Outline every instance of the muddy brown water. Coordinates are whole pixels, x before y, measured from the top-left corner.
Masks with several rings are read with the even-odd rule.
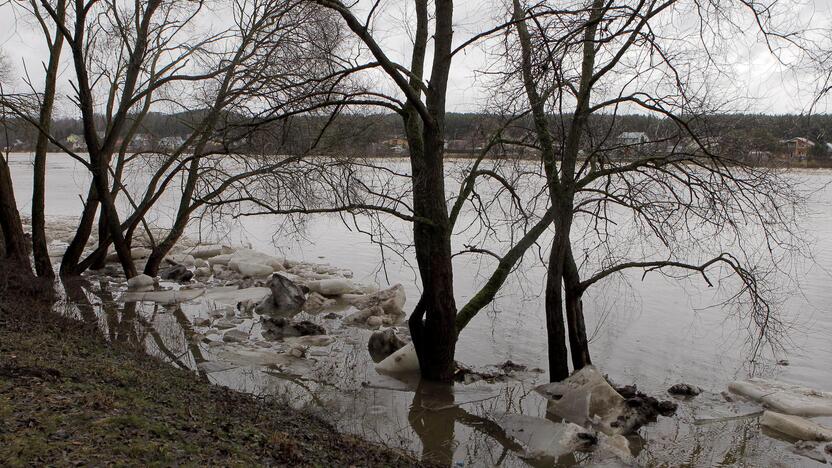
[[[681,279],[635,273],[615,278],[590,291],[585,306],[594,362],[618,384],[636,384],[643,390],[660,396],[673,383],[686,382],[703,387],[705,394],[681,402],[676,418],[661,418],[632,437],[629,444],[638,464],[706,466],[759,465],[808,466],[817,463],[789,452],[790,440],[762,431],[756,418],[720,420],[732,413],[721,394],[732,380],[760,376],[832,391],[832,187],[832,170],[794,172],[810,196],[809,212],[801,226],[812,241],[812,259],[801,259],[789,267],[794,281],[782,281],[782,313],[789,326],[783,349],[762,348],[755,356],[746,323],[718,305],[725,292],[704,287],[697,278]],[[289,403],[319,413],[341,429],[451,465],[462,466],[570,465],[593,461],[589,454],[569,454],[557,459],[524,459],[517,444],[496,421],[506,412],[547,418],[546,401],[532,389],[546,380],[545,373],[527,372],[508,383],[456,385],[452,389],[377,375],[366,351],[368,330],[333,326],[337,341],[306,360],[265,367],[262,357],[252,357],[248,365],[210,368],[209,381],[256,394],[277,395]],[[249,242],[255,249],[313,263],[327,263],[352,270],[357,280],[382,285],[403,283],[411,308],[420,291],[411,251],[400,257],[388,251],[383,257],[378,245],[333,215],[309,218],[301,236],[274,235],[282,221],[271,217],[244,218],[239,222],[191,226],[191,235],[234,242]],[[491,306],[481,312],[462,333],[457,350],[457,361],[482,368],[508,361],[546,370],[546,352],[542,297],[545,270],[534,254],[528,256]],[[111,339],[133,341],[177,365],[195,369],[201,360],[223,360],[224,348],[189,339],[189,318],[204,314],[207,301],[199,300],[178,307],[147,304],[121,304],[117,299],[122,286],[94,280],[86,295],[92,304],[80,311],[87,319],[96,320]],[[47,176],[47,216],[77,218],[88,178],[80,164],[58,154],[50,159]],[[455,286],[459,305],[473,295],[492,267],[490,260],[461,255],[455,262]],[[13,154],[11,164],[15,190],[23,215],[29,213],[31,156]],[[405,245],[410,228],[394,220],[386,220],[386,227]],[[158,209],[154,221],[163,225],[168,213]],[[832,417],[819,420],[832,426]]]

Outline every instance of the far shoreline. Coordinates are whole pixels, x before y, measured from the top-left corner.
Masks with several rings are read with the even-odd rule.
[[[747,164],[748,167],[759,168],[791,170],[811,170],[832,169],[832,160],[828,161],[809,160],[793,162],[778,159],[767,163]],[[305,156],[309,158],[326,158],[345,159],[358,161],[365,160],[400,162],[409,162],[408,155],[371,155],[349,156],[336,156],[329,154],[316,154]],[[488,161],[505,160],[539,162],[536,157],[521,155],[486,155],[483,159]],[[445,160],[449,162],[458,162],[471,161],[478,158],[478,154],[454,151],[446,153]],[[35,151],[16,151],[7,153],[10,158],[33,157]],[[64,152],[47,152],[48,158],[57,156],[76,159]],[[626,162],[634,160],[618,159],[614,162]],[[78,156],[84,156],[89,153],[77,153]],[[226,155],[213,155],[209,157],[222,157]],[[577,159],[582,163],[586,159]],[[250,156],[256,159],[257,156]]]

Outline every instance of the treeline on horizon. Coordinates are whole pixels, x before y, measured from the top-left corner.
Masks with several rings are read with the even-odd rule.
[[[389,140],[403,137],[404,132],[400,117],[395,114],[341,114],[331,120],[326,116],[299,116],[279,124],[282,128],[278,130],[247,132],[249,122],[239,118],[226,117],[226,130],[218,139],[226,141],[234,139],[234,135],[244,135],[261,144],[264,138],[270,139],[271,147],[289,149],[306,145],[323,125],[328,125],[328,129],[318,146],[329,151],[336,151],[347,148],[356,153],[377,154],[386,151]],[[801,115],[795,114],[723,114],[699,117],[693,121],[701,135],[718,138],[721,145],[741,151],[764,151],[776,154],[785,152],[783,140],[799,137],[807,138],[816,143],[808,155],[814,159],[830,159],[832,154],[826,143],[832,143],[832,114]],[[642,132],[652,139],[660,139],[675,126],[666,119],[647,115],[630,114],[593,116],[597,134],[612,140],[625,132]],[[468,144],[473,147],[487,140],[495,129],[505,120],[503,116],[481,113],[449,113],[446,118],[446,139]],[[157,140],[169,137],[187,136],[203,111],[191,111],[173,114],[150,113],[144,117],[139,133]],[[38,129],[22,121],[11,122],[0,136],[3,148],[12,151],[33,151]],[[82,135],[82,120],[74,118],[58,118],[53,123],[52,136],[63,142],[71,135]],[[529,119],[520,119],[505,131],[519,139],[532,127]],[[558,135],[557,125],[553,125],[553,134]],[[60,150],[55,144],[52,150]],[[269,126],[260,126],[260,131]]]

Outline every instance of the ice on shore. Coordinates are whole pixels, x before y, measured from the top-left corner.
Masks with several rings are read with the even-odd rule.
[[[378,372],[388,374],[415,373],[419,372],[419,361],[413,343],[411,342],[401,348],[374,366]]]
[[[832,416],[832,393],[812,389],[796,385],[776,381],[757,378],[753,378],[748,380],[732,382],[728,387],[731,392],[750,398],[761,403],[765,406],[778,412],[790,415],[810,417],[819,416]]]
[[[162,304],[172,304],[185,302],[193,300],[202,296],[206,293],[206,289],[189,289],[185,290],[174,290],[137,292],[131,291],[125,292],[120,299],[125,302],[154,302]]]
[[[785,435],[801,440],[821,442],[828,441],[832,441],[832,428],[825,427],[810,420],[799,416],[784,414],[772,411],[765,411],[760,419],[760,424],[763,426]]]

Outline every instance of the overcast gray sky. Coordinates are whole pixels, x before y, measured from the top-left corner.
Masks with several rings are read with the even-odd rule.
[[[750,33],[744,36],[737,35],[736,40],[724,51],[725,59],[732,64],[732,78],[726,84],[745,97],[741,109],[770,113],[798,113],[807,110],[814,97],[815,86],[813,74],[802,68],[786,54],[787,64],[783,64],[767,50],[757,34]],[[41,81],[42,69],[41,61],[45,58],[44,42],[39,29],[30,19],[20,15],[20,9],[7,5],[0,6],[0,48],[19,73],[23,72],[24,64],[37,83]],[[477,72],[488,63],[487,47],[474,47],[455,58],[449,86],[449,111],[472,112],[481,110],[486,103],[487,93],[482,89],[483,81],[477,78]],[[411,17],[409,3],[402,0],[389,0],[383,4],[382,13],[374,25],[375,32],[390,55],[405,64],[410,51],[410,38],[405,21]],[[461,42],[471,35],[489,28],[504,17],[505,7],[501,0],[476,1],[472,0],[459,0],[455,8],[455,33],[457,42]],[[794,24],[814,30],[830,30],[832,26],[832,0],[781,0],[781,4],[787,4]],[[63,66],[61,90],[65,93],[70,91],[67,81],[72,74]],[[814,111],[827,112],[831,110],[827,99]]]

